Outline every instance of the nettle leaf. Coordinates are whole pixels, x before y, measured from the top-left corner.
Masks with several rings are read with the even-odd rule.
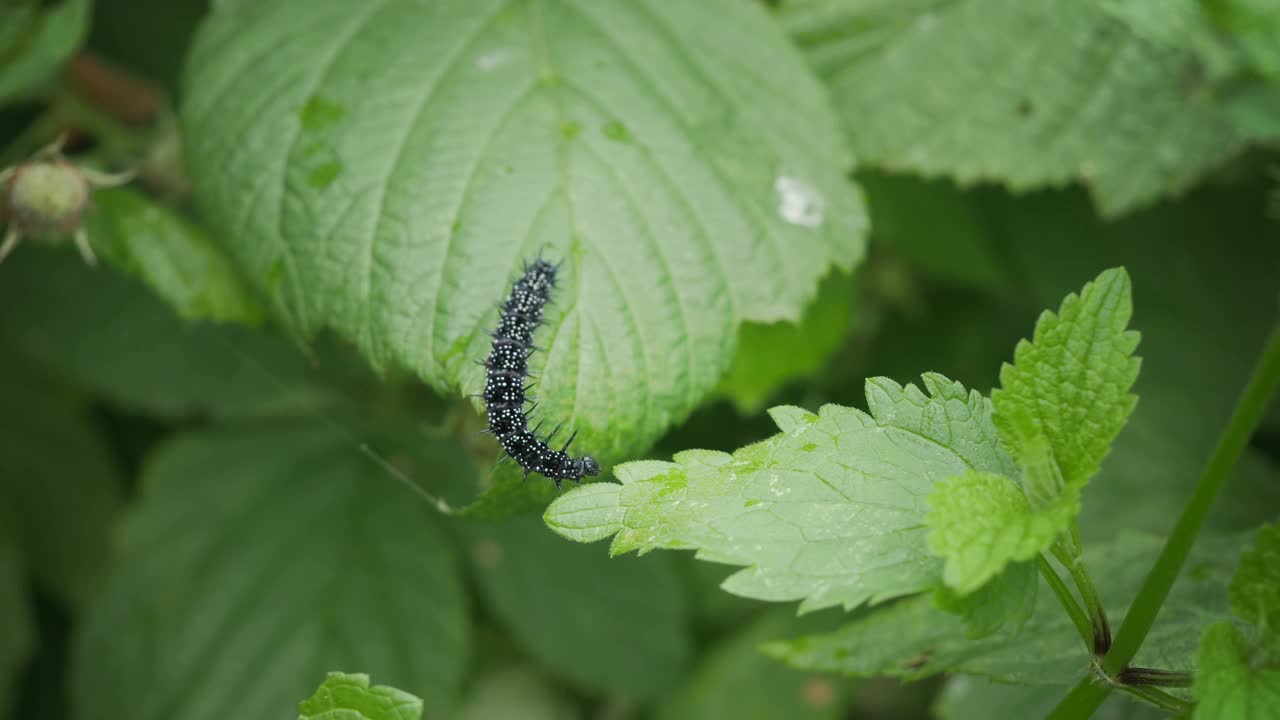
[[[1016,562],[1006,566],[1000,574],[967,595],[962,595],[952,588],[944,586],[936,591],[934,596],[935,606],[943,611],[962,616],[968,627],[968,636],[974,639],[984,637],[1005,629],[1013,636],[1020,632],[1035,610],[1040,578],[1036,564],[1032,562]]]
[[[1229,596],[1233,610],[1242,619],[1261,628],[1264,634],[1271,633],[1280,638],[1280,524],[1263,527],[1258,533],[1253,546],[1245,550],[1229,587]],[[1280,650],[1279,642],[1276,650]]]
[[[806,720],[832,720],[846,716],[846,688],[844,683],[820,675],[794,671],[761,654],[758,649],[761,643],[799,634],[817,632],[834,627],[840,618],[835,611],[798,617],[788,608],[779,607],[766,612],[758,619],[746,625],[709,651],[681,688],[671,694],[656,710],[654,720],[710,720],[718,718],[794,718]]]
[[[1199,701],[1194,716],[1198,720],[1274,720],[1280,704],[1280,662],[1273,657],[1269,662],[1258,658],[1259,652],[1238,627],[1229,622],[1219,622],[1207,628],[1201,641],[1194,691]]]
[[[1045,310],[1037,322],[1033,340],[1018,342],[1012,365],[1006,364],[1001,371],[1001,387],[991,393],[1001,437],[1013,447],[1015,453],[1038,435],[1047,440],[1067,488],[1080,488],[1099,471],[1102,461],[1137,403],[1137,397],[1129,392],[1138,376],[1141,361],[1132,355],[1139,341],[1139,333],[1125,329],[1132,313],[1131,285],[1127,273],[1121,267],[1105,271],[1076,294],[1067,295],[1057,314]]]
[[[80,45],[89,23],[91,0],[63,0],[53,5],[38,2],[6,3],[0,10],[0,104],[20,97],[34,86],[52,76]]]
[[[471,523],[462,526],[469,543],[471,561],[485,601],[535,658],[582,689],[637,700],[661,697],[680,681],[693,657],[693,640],[687,604],[670,557],[610,559],[603,549],[569,543],[549,532],[536,518],[517,518],[495,524]]]
[[[929,595],[910,598],[868,614],[834,632],[766,646],[765,652],[799,669],[863,676],[884,675],[913,679],[949,672],[986,676],[1001,682],[1066,686],[1074,683],[1091,668],[1091,659],[1072,623],[1052,593],[1040,592],[1033,613],[1018,637],[1002,633],[975,640],[964,620],[936,609]],[[1244,536],[1203,537],[1193,550],[1184,574],[1178,580],[1133,664],[1188,672],[1195,667],[1196,639],[1205,625],[1230,617],[1222,590],[1230,575],[1233,548],[1239,548]],[[1126,533],[1108,544],[1088,549],[1083,553],[1113,623],[1120,623],[1144,578],[1132,568],[1151,566],[1163,545],[1161,537]]]
[[[615,534],[612,553],[659,548],[696,549],[701,559],[746,567],[723,583],[728,592],[771,601],[804,600],[802,608],[810,610],[836,605],[851,607],[937,587],[941,579],[941,562],[926,549],[925,498],[936,482],[972,470],[1012,474],[1016,470],[997,440],[989,400],[938,374],[922,376],[927,393],[880,377],[866,382],[868,413],[828,404],[816,415],[794,407],[775,407],[770,413],[783,433],[730,454],[700,450],[677,453],[674,463],[645,461],[620,465],[613,471],[622,484],[599,483],[568,492],[549,507],[544,518],[552,529],[571,539],[589,543]]]
[[[944,582],[962,596],[974,592],[1012,563],[1028,561],[1050,547],[1061,534],[1068,531],[1080,510],[1080,487],[1065,485],[1049,447],[1042,437],[1037,436],[1021,448],[1022,485],[1005,476],[971,471],[938,484],[928,498],[931,509],[927,519],[932,530],[928,539],[930,551],[946,559]]]
[[[1182,22],[1194,0],[1146,3],[1149,23],[1167,26],[1170,33],[1158,39],[1117,15],[1105,0],[1063,3],[1056,0],[918,0],[912,1],[818,0],[788,4],[781,15],[795,38],[828,83],[858,159],[888,169],[951,177],[961,182],[998,181],[1017,191],[1078,181],[1086,184],[1103,214],[1115,215],[1184,189],[1239,152],[1252,139],[1248,129],[1237,126],[1227,99],[1239,90],[1235,85],[1212,85],[1202,75],[1203,60],[1196,42],[1210,21]]]
[[[258,325],[263,319],[263,309],[244,285],[228,260],[201,228],[180,216],[176,212],[132,191],[121,189],[96,191],[93,198],[96,211],[89,215],[87,223],[89,234],[95,248],[109,260],[128,273],[138,277],[168,303],[183,318]]]
[[[28,599],[28,589],[18,546],[0,531],[0,717],[9,717],[11,707],[14,703],[22,669],[35,648],[36,642],[34,620]]]
[[[581,430],[578,446],[608,461],[643,449],[712,390],[731,359],[740,322],[796,319],[831,265],[850,269],[863,253],[866,218],[860,196],[844,175],[853,164],[824,90],[768,15],[754,4],[725,0],[691,3],[615,0],[471,0],[350,2],[339,0],[271,0],[224,4],[203,24],[189,58],[182,115],[195,194],[211,223],[289,328],[305,337],[327,327],[355,341],[375,366],[409,366],[440,391],[478,391],[496,306],[522,262],[538,254],[567,264],[533,361],[542,411]]]
[[[1125,329],[1132,310],[1128,275],[1121,269],[1105,271],[1077,295],[1068,295],[1057,315],[1046,311],[1037,323],[1033,342],[1021,341],[1015,351],[1015,363],[1001,368],[1002,388],[993,391],[994,420],[1004,441],[1012,448],[1021,465],[1021,486],[1007,475],[972,470],[937,485],[929,497],[929,550],[946,559],[944,581],[961,596],[973,592],[1005,569],[1008,563],[1030,561],[1069,529],[1080,511],[1080,491],[1096,472],[1137,401],[1128,391],[1136,380],[1140,361],[1130,356],[1138,341],[1137,333]]]
[[[1069,526],[1079,509],[1079,502],[1054,504],[1047,512],[1034,512],[1018,483],[1003,475],[971,471],[938,485],[929,496],[928,524],[933,530],[927,539],[930,551],[946,560],[943,578],[947,585],[963,595],[972,593],[998,574],[1011,562],[1030,560],[1053,543],[1054,539]]]
[[[454,700],[468,659],[468,618],[462,578],[449,537],[437,514],[325,426],[280,424],[192,433],[167,443],[150,458],[140,484],[145,493],[123,526],[117,570],[90,607],[73,648],[71,692],[75,716],[84,720],[119,718],[182,720],[230,717],[289,717],[297,702],[312,691],[314,680],[336,667],[356,667],[424,699],[427,709],[438,714]],[[459,450],[410,434],[398,440],[405,456],[442,474],[470,471]]]
[[[327,411],[349,404],[350,397],[371,381],[364,364],[354,352],[327,343],[309,358],[281,338],[246,328],[184,322],[149,290],[107,268],[89,269],[74,253],[55,251],[34,245],[0,263],[0,341],[34,363],[122,409],[169,419],[206,415],[224,419],[274,416]]]
[[[351,674],[332,672],[312,696],[298,704],[298,720],[419,720],[423,713],[423,700],[411,694],[389,686],[371,686],[369,676],[365,674]]]
[[[89,599],[102,580],[112,554],[111,532],[122,503],[122,485],[113,453],[83,407],[9,357],[0,357],[0,526],[11,532],[28,568],[40,585],[67,608],[76,608]]]

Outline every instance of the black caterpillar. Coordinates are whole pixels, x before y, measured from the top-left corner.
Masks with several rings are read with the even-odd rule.
[[[541,323],[543,310],[554,288],[559,267],[539,258],[531,264],[526,263],[521,277],[516,281],[501,308],[499,323],[490,334],[493,339],[491,352],[483,364],[488,373],[482,396],[486,404],[489,432],[495,436],[507,455],[524,468],[524,478],[534,471],[553,480],[559,489],[565,478],[580,482],[582,477],[599,475],[599,464],[590,455],[575,459],[566,452],[578,432],[573,433],[560,450],[552,450],[548,444],[563,424],[558,425],[545,439],[539,440],[536,435],[542,421],[530,431],[527,419],[536,407],[536,402],[526,410],[527,392],[533,385],[524,383],[529,376],[528,359],[537,348],[533,344],[533,334]]]

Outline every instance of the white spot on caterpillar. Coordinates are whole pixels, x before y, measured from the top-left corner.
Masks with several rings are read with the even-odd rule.
[[[781,175],[775,179],[774,189],[778,196],[778,213],[787,223],[812,228],[820,227],[824,221],[825,201],[819,192],[805,181]]]

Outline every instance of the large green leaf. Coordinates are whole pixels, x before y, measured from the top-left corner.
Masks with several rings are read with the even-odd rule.
[[[298,699],[310,695],[318,678],[336,668],[358,668],[424,699],[429,712],[438,712],[453,701],[468,657],[468,622],[464,592],[452,545],[434,511],[324,428],[276,426],[190,433],[166,445],[151,458],[141,484],[145,495],[124,526],[119,568],[89,610],[74,649],[71,695],[78,720],[118,718],[188,720],[236,717],[291,717]],[[457,450],[411,438],[403,439],[404,453],[440,474],[469,471]]]
[[[692,637],[685,600],[670,557],[610,559],[603,548],[582,546],[557,537],[535,518],[527,517],[492,525],[477,523],[465,527],[471,551],[470,556],[486,602],[536,659],[582,688],[635,700],[660,697],[680,680],[692,658]]]
[[[733,635],[710,651],[682,686],[659,706],[654,720],[720,720],[728,717],[743,720],[770,720],[778,718],[792,718],[810,720],[836,719],[845,716],[845,688],[841,681],[819,675],[794,671],[761,654],[758,647],[761,643],[807,632],[817,632],[833,627],[839,616],[836,610],[797,618],[791,608],[775,608]]]
[[[1183,189],[1240,151],[1251,137],[1235,123],[1228,101],[1240,88],[1209,83],[1201,74],[1203,61],[1196,41],[1211,30],[1207,19],[1196,16],[1196,0],[1143,3],[1147,26],[1159,25],[1167,30],[1157,38],[1114,11],[1109,0],[816,0],[790,3],[782,17],[830,87],[858,158],[889,169],[948,176],[966,183],[993,179],[1017,190],[1076,181],[1086,184],[1101,210],[1113,215]],[[1261,88],[1266,97],[1280,92]]]
[[[172,306],[179,317],[258,325],[263,312],[256,298],[250,295],[228,260],[199,226],[152,200],[127,189],[99,190],[93,198],[96,211],[88,217],[88,230],[94,247],[110,261],[139,278]]]
[[[35,645],[33,620],[27,597],[28,589],[18,547],[0,531],[0,718],[8,718],[15,695],[15,689],[23,668]]]
[[[20,0],[0,6],[0,104],[20,96],[37,84],[50,78],[78,47],[86,30],[90,14],[91,0],[63,0],[50,7],[38,0]]]
[[[1016,470],[997,439],[988,400],[941,376],[929,373],[922,378],[929,393],[879,377],[865,383],[870,413],[828,404],[816,415],[794,407],[773,408],[771,414],[783,433],[730,454],[700,450],[677,453],[673,463],[646,461],[621,465],[614,471],[623,484],[599,483],[568,492],[548,508],[545,518],[549,526],[569,538],[588,543],[615,534],[612,553],[659,548],[697,549],[702,559],[747,567],[724,582],[726,591],[776,602],[803,599],[806,610],[836,605],[851,607],[937,587],[941,580],[941,562],[926,549],[925,497],[935,483],[973,469],[1016,476]]]
[[[1002,633],[973,641],[962,621],[934,608],[930,596],[910,598],[867,615],[830,634],[808,637],[767,646],[765,651],[801,669],[860,675],[887,675],[914,679],[948,671],[985,676],[1005,682],[1063,686],[1075,683],[1090,668],[1090,658],[1076,630],[1052,593],[1040,592],[1034,614],[1017,638]],[[1229,617],[1223,586],[1231,574],[1233,553],[1243,540],[1244,536],[1205,537],[1195,546],[1186,571],[1175,586],[1134,664],[1172,670],[1191,670],[1195,664],[1196,642],[1200,629],[1211,622]],[[1149,567],[1162,547],[1159,537],[1127,533],[1111,543],[1085,551],[1085,558],[1113,623],[1121,622],[1144,577],[1133,569]]]
[[[88,419],[86,409],[8,358],[0,358],[0,525],[11,532],[22,552],[26,566],[45,589],[70,608],[85,602],[100,583],[111,557],[109,537],[122,501],[122,491],[115,458],[97,428]]]
[[[329,410],[346,402],[345,391],[368,381],[353,353],[319,352],[310,359],[281,339],[250,329],[185,323],[150,292],[108,268],[89,269],[73,254],[32,246],[10,257],[0,267],[0,341],[61,377],[125,409],[165,417],[205,414],[221,417],[280,415]]]
[[[643,449],[712,390],[731,359],[738,323],[796,318],[831,265],[849,268],[861,257],[866,220],[860,196],[844,175],[852,162],[824,91],[782,33],[759,6],[734,0],[671,3],[658,0],[382,0],[355,4],[342,0],[270,0],[222,4],[201,28],[189,60],[182,115],[195,194],[216,229],[288,326],[305,337],[326,326],[355,341],[374,364],[410,366],[439,390],[479,390],[489,327],[517,267],[536,254],[565,263],[555,302],[536,341],[547,350],[534,356],[542,411],[581,430],[577,447],[609,461]]]

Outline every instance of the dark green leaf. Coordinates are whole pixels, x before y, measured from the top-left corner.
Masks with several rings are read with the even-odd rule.
[[[89,269],[72,254],[31,247],[0,264],[0,340],[62,377],[126,409],[167,417],[201,414],[234,417],[293,414],[336,407],[345,402],[344,391],[367,381],[357,365],[341,352],[327,352],[310,360],[281,339],[243,328],[185,324],[148,291],[106,268]]]
[[[796,617],[793,608],[776,608],[736,633],[710,651],[688,678],[684,685],[661,704],[654,720],[771,720],[777,718],[816,720],[841,718],[845,713],[845,689],[841,680],[792,670],[761,654],[757,648],[763,642],[774,641],[806,632],[817,632],[834,627],[840,615],[833,612]]]
[[[581,716],[572,703],[558,687],[536,670],[525,667],[512,667],[484,674],[476,680],[469,695],[457,712],[450,716],[450,720],[509,720],[516,718],[523,720],[576,720]]]
[[[89,40],[94,51],[163,86],[171,92],[176,92],[183,60],[197,25],[207,11],[210,0],[97,0]]]
[[[35,645],[34,621],[28,603],[28,589],[23,570],[19,548],[0,532],[0,718],[10,717],[10,711],[14,701],[16,687],[22,671]]]
[[[669,557],[610,559],[603,548],[578,545],[559,538],[535,518],[518,518],[491,525],[478,523],[465,526],[472,562],[486,601],[535,658],[582,688],[632,699],[649,699],[661,696],[678,682],[692,658],[692,642],[686,603]]]
[[[84,603],[101,582],[112,555],[110,537],[123,497],[115,459],[105,441],[87,417],[85,408],[60,395],[59,391],[7,359],[0,361],[0,525],[12,530],[29,570],[45,589],[70,608]]]
[[[856,286],[848,275],[834,272],[820,283],[818,294],[799,323],[783,322],[769,324],[749,323],[742,325],[739,332],[738,346],[733,363],[719,385],[719,393],[728,397],[744,415],[759,412],[771,396],[785,383],[811,375],[823,367],[846,338],[854,311]]]
[[[336,667],[358,667],[389,684],[423,698],[429,711],[438,713],[454,700],[468,657],[468,625],[464,591],[452,545],[435,512],[329,430],[301,426],[213,431],[186,435],[160,448],[147,464],[142,501],[125,523],[119,568],[89,611],[75,645],[71,680],[75,716],[80,719],[186,720],[235,717],[291,717],[298,700],[313,691],[315,679]],[[423,442],[412,435],[399,441],[408,455],[440,474],[471,471],[456,450]]]
[[[857,178],[866,192],[868,207],[874,221],[872,231],[874,239],[908,258],[930,274],[948,281],[981,289],[1001,289],[1011,284],[1011,274],[1007,259],[1002,256],[982,207],[974,199],[959,192],[953,183],[939,180],[925,180],[918,177],[874,172],[860,172]]]

